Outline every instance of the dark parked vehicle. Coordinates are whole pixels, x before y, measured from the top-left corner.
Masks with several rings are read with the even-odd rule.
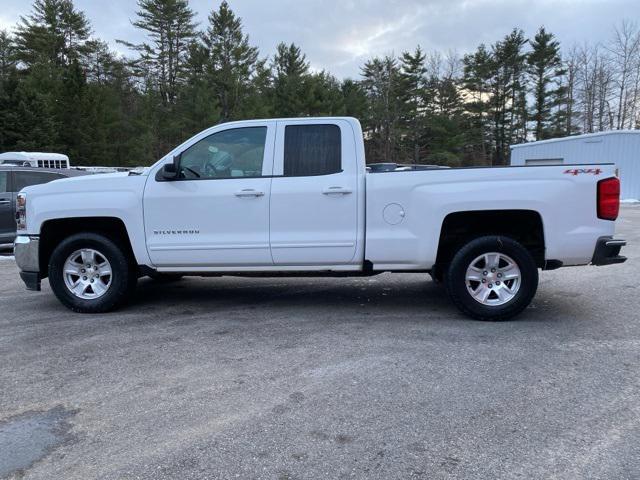
[[[47,183],[51,181],[74,176],[87,175],[87,173],[81,171],[69,169],[50,169],[4,165],[0,165],[0,244],[12,243],[16,235],[15,206],[16,196],[19,191],[27,186]]]

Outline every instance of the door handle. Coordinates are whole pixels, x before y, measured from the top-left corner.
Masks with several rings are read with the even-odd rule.
[[[246,189],[235,192],[235,196],[240,197],[261,197],[265,195],[265,193],[254,189]]]
[[[333,186],[331,187],[326,188],[321,192],[325,195],[339,194],[344,195],[353,193],[352,192],[352,190],[344,187],[337,186]]]
[[[0,205],[6,205],[10,204],[10,200],[4,199],[0,199]]]

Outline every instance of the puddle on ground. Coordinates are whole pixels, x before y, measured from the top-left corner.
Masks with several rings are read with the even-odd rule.
[[[0,479],[12,473],[27,469],[34,463],[44,457],[56,448],[71,438],[69,432],[71,425],[66,421],[78,411],[67,410],[59,406],[44,412],[28,412],[8,419],[0,423]]]

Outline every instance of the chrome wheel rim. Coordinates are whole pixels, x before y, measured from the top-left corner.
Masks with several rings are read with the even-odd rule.
[[[65,262],[63,271],[65,287],[75,296],[82,299],[89,300],[98,298],[106,294],[110,287],[112,282],[112,269],[110,264],[106,257],[98,251],[93,249],[80,249],[72,253]]]
[[[517,294],[521,285],[521,272],[516,262],[509,256],[496,252],[490,252],[479,256],[472,261],[467,268],[465,280],[467,289],[472,298],[483,305],[492,306],[499,306],[510,302]]]

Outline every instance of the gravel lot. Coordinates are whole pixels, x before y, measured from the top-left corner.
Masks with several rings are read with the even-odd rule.
[[[516,322],[484,323],[467,320],[446,299],[443,291],[424,275],[385,275],[362,279],[188,279],[170,286],[142,279],[135,303],[121,312],[99,316],[74,315],[57,302],[44,281],[42,294],[25,291],[12,260],[0,257],[0,477],[34,479],[216,479],[239,478],[294,479],[499,478],[640,479],[640,207],[625,206],[618,230],[631,244],[625,251],[630,260],[622,266],[578,268],[542,273],[539,293],[532,306]]]

